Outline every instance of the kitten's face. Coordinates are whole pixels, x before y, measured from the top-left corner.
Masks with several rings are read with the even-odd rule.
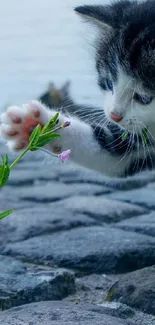
[[[155,125],[155,0],[147,0],[143,2],[125,0],[115,1],[112,5],[98,6],[85,6],[76,8],[76,11],[98,26],[100,34],[96,46],[96,65],[98,76],[98,82],[103,92],[104,102],[104,110],[107,118],[113,120],[132,132],[136,132],[140,133],[143,128]]]
[[[108,120],[112,120],[119,124],[126,129],[132,132],[140,133],[142,129],[150,125],[155,124],[155,97],[149,92],[144,89],[141,84],[136,82],[133,77],[129,76],[123,71],[122,67],[118,67],[118,73],[117,80],[112,80],[112,77],[103,75],[99,77],[99,84],[103,93],[104,99],[103,103],[106,116]]]

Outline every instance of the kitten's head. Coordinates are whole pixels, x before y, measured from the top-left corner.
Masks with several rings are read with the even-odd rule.
[[[57,88],[53,82],[51,83],[49,83],[47,91],[40,96],[39,99],[41,102],[50,108],[52,108],[64,105],[65,102],[69,101],[70,97],[70,81],[66,81],[61,88]]]
[[[104,93],[104,110],[107,118],[113,120],[133,132],[136,126],[137,131],[155,123],[155,0],[148,0],[144,2],[131,1],[127,0],[121,0],[105,6],[87,6],[77,7],[75,11],[91,22],[98,26],[100,30],[96,45],[96,66],[98,74],[98,81],[101,88]]]

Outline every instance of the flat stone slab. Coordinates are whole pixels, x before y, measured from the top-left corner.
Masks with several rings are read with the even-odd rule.
[[[9,178],[8,184],[12,186],[20,186],[24,185],[29,186],[27,185],[32,185],[38,180],[49,182],[49,180],[57,180],[57,175],[52,174],[48,173],[43,169],[36,168],[36,164],[32,163],[28,165],[24,164],[26,166],[23,168],[20,167],[23,165],[19,166],[18,164],[18,168],[13,169]]]
[[[38,184],[31,186],[25,186],[27,187],[22,186],[16,188],[12,187],[13,188],[5,187],[3,190],[3,195],[7,195],[13,191],[14,195],[15,196],[19,198],[21,200],[27,200],[33,202],[35,202],[46,203],[55,201],[60,200],[63,198],[70,197],[74,195],[80,195],[78,194],[85,195],[96,195],[110,192],[103,187],[99,185],[95,185],[83,184],[77,184],[76,186],[71,184],[67,185],[59,182],[51,181],[53,182],[47,182],[43,184]]]
[[[110,302],[112,303],[106,302],[104,302],[100,304],[97,304],[102,307],[104,310],[106,314],[108,314],[112,316],[119,317],[124,319],[128,319],[134,317],[135,315],[135,310],[126,305],[122,304],[118,302]]]
[[[143,215],[135,217],[129,220],[124,220],[120,222],[118,222],[115,226],[121,229],[129,231],[134,231],[139,233],[144,234],[155,237],[155,211],[152,211],[152,212],[146,215]]]
[[[59,170],[60,180],[68,184],[73,183],[88,183],[101,184],[107,186],[112,189],[123,190],[127,190],[139,188],[144,186],[150,183],[151,182],[155,182],[155,173],[153,170],[152,172],[146,171],[138,174],[131,177],[125,178],[113,178],[107,177],[97,172],[91,171],[87,169],[78,167],[75,169],[74,165],[70,165],[66,164],[64,172],[61,171],[63,170]],[[72,171],[69,170],[72,168]]]
[[[94,218],[96,220],[101,221],[107,223],[116,222],[135,216],[146,213],[147,209],[140,207],[136,205],[130,204],[123,202],[118,202],[118,201],[105,198],[105,196],[75,196],[56,203],[54,204],[55,210],[58,208],[63,210],[64,207],[76,213],[79,212],[79,213],[83,213],[90,217]]]
[[[131,320],[134,324],[139,325],[154,325],[155,323],[155,316],[144,313],[136,309],[134,309],[126,305],[119,302],[102,302],[102,303],[97,305],[101,306],[106,314],[120,318]]]
[[[13,308],[4,312],[0,313],[0,323],[4,325],[141,325],[137,324],[124,320],[104,314],[103,308],[93,305],[69,303],[69,302],[48,302],[43,302],[30,304],[19,307]]]
[[[144,188],[128,191],[121,191],[117,192],[107,195],[108,198],[116,200],[124,201],[129,202],[133,204],[137,204],[144,207],[151,209],[155,209],[155,192],[153,188],[146,187]]]
[[[76,213],[65,208],[61,209],[56,209],[51,206],[40,204],[35,207],[25,208],[14,211],[12,214],[0,221],[0,244],[4,245],[9,242],[23,241],[24,240],[30,238],[34,236],[50,234],[60,231],[74,228],[78,227],[94,225],[99,224],[97,221],[83,214],[78,212]]]
[[[8,189],[8,187],[7,186],[4,192],[2,187],[2,189],[0,189],[0,212],[4,211],[5,210],[13,209],[18,210],[22,210],[26,208],[30,208],[34,206],[34,203],[31,201],[27,201],[21,200],[18,196],[14,195],[13,194],[14,190],[12,189]]]
[[[95,226],[64,231],[50,235],[38,236],[24,241],[1,246],[0,251],[1,253],[26,259],[28,261],[44,264],[55,265],[75,269],[87,274],[98,273],[120,273],[132,271],[143,267],[153,265],[155,260],[155,239],[145,235],[141,235],[134,232],[129,232],[119,229],[107,227]]]
[[[45,267],[23,263],[14,259],[10,257],[0,256],[0,309],[5,309],[24,304],[34,302],[48,300],[60,300],[66,297],[66,296],[75,292],[75,282],[73,273],[64,269],[60,269]]]
[[[112,286],[108,293],[108,296],[111,301],[116,300],[138,309],[146,313],[155,315],[155,264],[154,266],[135,271],[122,276],[116,284]]]

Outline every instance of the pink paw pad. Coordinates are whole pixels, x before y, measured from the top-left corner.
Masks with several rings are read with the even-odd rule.
[[[16,124],[18,124],[22,123],[22,119],[21,118],[14,115],[13,113],[9,112],[8,113],[8,117],[11,118],[12,122]]]
[[[16,150],[21,150],[25,148],[26,147],[26,143],[20,143],[13,148]]]
[[[34,111],[34,117],[39,118],[40,116],[41,115],[39,110],[35,110],[37,111]]]
[[[21,129],[22,131],[22,138],[27,141],[28,141],[31,134],[34,129],[38,124],[40,124],[41,128],[42,127],[44,126],[36,120],[31,117],[32,116],[28,116],[26,117]]]
[[[7,136],[12,137],[19,135],[19,132],[17,131],[15,131],[11,130],[13,131],[8,132],[10,131],[6,132]]]

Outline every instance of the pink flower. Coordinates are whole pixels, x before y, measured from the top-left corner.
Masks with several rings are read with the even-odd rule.
[[[71,122],[69,121],[65,121],[67,122],[64,122],[63,126],[64,128],[70,126]]]
[[[64,151],[60,154],[58,156],[62,162],[63,162],[70,159],[70,155],[71,151],[69,148],[68,150]]]

